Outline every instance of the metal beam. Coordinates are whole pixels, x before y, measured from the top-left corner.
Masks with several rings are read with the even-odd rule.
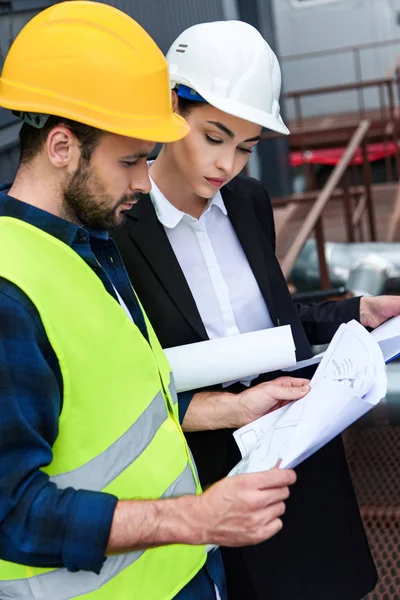
[[[289,276],[296,260],[305,243],[310,236],[322,214],[322,213],[334,191],[338,186],[345,172],[357,149],[363,141],[367,133],[370,126],[370,122],[366,120],[362,120],[350,141],[342,158],[335,168],[332,172],[325,185],[303,223],[288,252],[281,263],[283,274],[287,277]]]
[[[239,20],[239,11],[237,3],[237,0],[221,0],[223,12],[225,20]]]

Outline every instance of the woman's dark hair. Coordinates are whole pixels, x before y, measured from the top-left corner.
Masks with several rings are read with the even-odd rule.
[[[24,122],[19,133],[20,149],[20,164],[28,164],[36,156],[43,146],[50,132],[55,126],[64,125],[75,135],[81,145],[82,159],[88,162],[103,133],[101,130],[95,128],[72,120],[54,116],[50,116],[46,123],[42,129],[38,129]]]
[[[178,108],[179,114],[180,114],[184,117],[188,115],[191,111],[193,108],[201,106],[207,104],[206,102],[202,102],[194,100],[192,100],[178,96]],[[176,87],[175,89],[176,93],[178,91]]]

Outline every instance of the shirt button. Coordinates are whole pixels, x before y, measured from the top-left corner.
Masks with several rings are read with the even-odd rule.
[[[78,242],[83,243],[88,241],[88,236],[85,232],[81,231],[79,231],[77,235]]]

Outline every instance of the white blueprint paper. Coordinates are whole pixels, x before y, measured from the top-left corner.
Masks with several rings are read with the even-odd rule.
[[[295,346],[290,326],[286,325],[244,334],[232,336],[166,349],[165,353],[171,366],[177,391],[181,392],[242,379],[256,374],[269,372],[296,365]]]
[[[400,315],[389,320],[374,330],[373,330],[371,334],[377,342],[378,342],[384,357],[386,364],[400,355]]]
[[[340,327],[328,348],[311,382],[311,390],[304,398],[266,415],[235,432],[234,436],[244,459],[232,470],[231,475],[248,472],[255,472],[272,468],[280,458],[282,468],[293,468],[306,459],[376,405],[386,394],[387,383],[384,360],[378,344],[365,328],[354,321]]]
[[[370,334],[379,345],[385,360],[386,364],[399,357],[400,355],[400,316],[398,316],[390,319],[375,329]],[[319,354],[312,357],[312,358],[297,362],[295,368],[285,368],[282,370],[291,372],[312,365],[319,364],[324,356],[324,352]]]

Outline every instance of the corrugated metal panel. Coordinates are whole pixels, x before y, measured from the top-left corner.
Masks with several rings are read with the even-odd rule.
[[[11,7],[13,11],[23,11],[32,10],[43,9],[50,6],[55,3],[51,0],[11,0]]]
[[[51,0],[0,0],[0,12],[20,12],[36,10],[45,8],[55,3]]]
[[[11,11],[6,14],[0,14],[0,68],[13,41],[25,24],[42,8],[56,3],[55,1],[49,0],[10,0],[8,3]],[[19,122],[10,112],[0,108],[0,183],[6,181],[11,181],[17,168],[19,156],[18,139],[18,133],[20,126]]]
[[[10,111],[6,110],[1,110],[0,113],[0,129],[1,129],[17,121],[17,119]]]
[[[165,53],[175,38],[185,29],[197,23],[224,19],[223,0],[177,0],[106,0],[106,3],[122,10],[139,22],[153,38]]]
[[[18,146],[14,146],[16,147],[6,150],[2,151],[0,154],[0,184],[11,182],[13,180],[16,168],[18,163],[19,157],[19,151]]]
[[[17,146],[18,134],[21,126],[19,121],[16,121],[15,123],[4,128],[0,130],[0,147],[2,151]]]
[[[0,183],[10,180],[14,177],[18,164],[19,153],[18,134],[20,127],[20,123],[16,122],[15,124],[0,128]]]

